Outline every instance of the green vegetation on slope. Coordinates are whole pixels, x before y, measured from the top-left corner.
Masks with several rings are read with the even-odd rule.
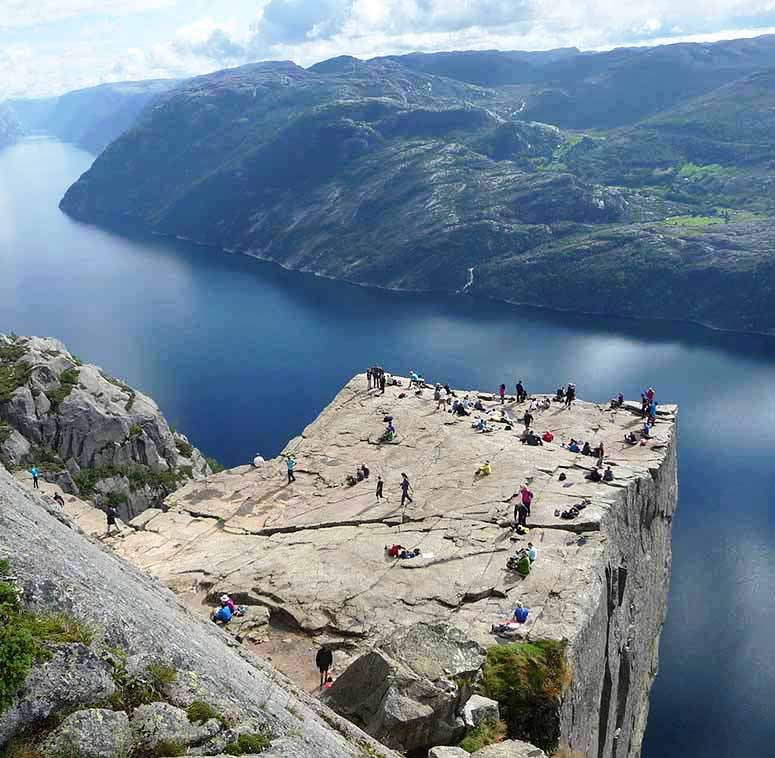
[[[566,643],[551,640],[494,645],[488,650],[480,688],[482,694],[497,701],[500,705],[502,715],[508,726],[509,736],[531,742],[549,752],[558,746],[559,735],[559,722],[558,709],[559,699],[570,683],[570,675],[566,660]]]
[[[66,614],[34,614],[23,607],[16,587],[10,577],[10,567],[7,560],[0,560],[0,713],[12,703],[15,694],[34,665],[44,662],[51,657],[50,645],[76,642],[88,645],[92,640],[93,632],[81,622]]]

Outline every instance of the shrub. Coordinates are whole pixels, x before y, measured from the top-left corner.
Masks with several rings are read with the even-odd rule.
[[[216,459],[212,457],[208,457],[206,460],[208,465],[213,473],[218,473],[225,470],[225,467]]]
[[[135,423],[129,427],[128,437],[131,438],[139,436],[142,434],[142,428],[139,424]]]
[[[175,681],[178,673],[176,669],[156,660],[147,666],[147,670],[150,680],[152,686],[159,692],[165,688],[172,685]]]
[[[35,664],[49,659],[51,655],[47,645],[61,643],[78,642],[89,644],[93,636],[91,629],[78,620],[66,614],[38,615],[25,610],[22,606],[15,586],[9,582],[0,581],[0,713],[12,703],[16,692],[24,682],[30,670]],[[0,567],[0,573],[6,574],[11,570],[6,559]]]
[[[9,401],[16,389],[25,385],[29,379],[31,374],[31,369],[30,365],[23,361],[8,365],[0,365],[0,401]]]
[[[559,738],[558,702],[563,692],[570,684],[570,675],[565,656],[566,643],[552,640],[542,640],[494,646],[488,650],[480,690],[482,694],[498,701],[508,728],[509,736],[531,742],[548,752],[556,748]]]
[[[107,506],[112,506],[117,508],[127,503],[128,499],[124,493],[112,491],[104,494],[104,504]]]
[[[218,720],[225,728],[230,728],[230,721],[209,704],[203,701],[198,700],[191,703],[187,709],[187,715],[190,722],[201,724],[212,719]]]
[[[59,386],[55,389],[46,394],[51,404],[50,414],[55,413],[79,381],[79,371],[75,368],[71,368],[62,372],[59,378]]]
[[[271,744],[270,739],[266,736],[262,734],[242,734],[233,742],[228,744],[224,750],[227,755],[234,755],[255,754],[265,751]]]
[[[459,743],[459,747],[469,753],[473,753],[491,744],[503,741],[507,733],[507,726],[505,722],[492,719],[486,719],[468,733],[464,739]]]
[[[181,456],[186,458],[190,458],[192,454],[194,449],[192,445],[185,441],[179,438],[175,438],[175,444],[177,449]]]
[[[174,740],[163,740],[157,744],[151,754],[151,758],[165,758],[173,756],[181,756],[185,754],[186,750],[184,745],[178,741]]]

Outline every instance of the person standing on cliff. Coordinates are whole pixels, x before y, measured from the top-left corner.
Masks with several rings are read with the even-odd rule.
[[[295,455],[292,454],[288,456],[286,463],[287,467],[287,472],[288,484],[296,481],[294,470],[296,466],[296,460]]]
[[[505,402],[506,385],[502,383],[499,388],[499,395],[501,404],[504,404]]]
[[[373,380],[372,372],[372,368],[368,368],[366,373],[368,385],[368,390],[372,390],[372,378]]]
[[[379,384],[381,393],[379,393],[384,395],[385,391],[386,383],[386,375],[384,369],[380,368],[379,373]]]
[[[114,526],[118,529],[117,523],[118,513],[117,509],[112,505],[108,505],[105,510],[106,516],[107,525],[106,536],[110,536]]]
[[[377,501],[384,499],[383,489],[384,483],[382,477],[378,476],[376,487],[376,495]]]
[[[30,470],[32,476],[33,482],[33,489],[39,489],[39,471],[37,466],[33,465]]]
[[[320,688],[323,689],[329,670],[333,663],[333,653],[325,644],[321,646],[316,655],[316,665],[320,673]]]
[[[412,503],[413,499],[409,493],[412,488],[410,482],[406,473],[401,473],[402,479],[400,486],[402,490],[401,506],[403,507],[406,502]]]
[[[520,378],[516,386],[517,402],[522,403],[527,398],[527,394],[522,381]]]
[[[569,383],[567,388],[565,400],[565,407],[569,409],[576,398],[576,385],[572,383]]]

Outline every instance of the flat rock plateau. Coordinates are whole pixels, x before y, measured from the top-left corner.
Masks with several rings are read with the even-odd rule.
[[[559,401],[534,414],[533,429],[553,432],[554,440],[537,447],[520,443],[521,419],[528,404],[458,389],[456,397],[482,398],[486,410],[462,418],[437,408],[432,389],[411,390],[406,379],[380,393],[368,389],[365,375],[354,376],[313,423],[289,443],[281,456],[257,466],[245,465],[187,484],[166,499],[167,511],[148,509],[108,542],[118,554],[157,577],[204,614],[223,592],[249,607],[248,621],[233,623],[232,632],[309,690],[315,688],[314,648],[323,641],[333,646],[337,673],[386,638],[409,626],[442,622],[456,627],[486,648],[505,642],[491,633],[492,623],[510,617],[518,601],[531,611],[518,637],[529,640],[566,640],[571,681],[557,711],[561,742],[583,755],[638,756],[648,711],[648,694],[657,670],[659,636],[665,614],[671,562],[671,523],[677,500],[676,406],[660,405],[656,424],[647,445],[627,445],[624,434],[641,429],[640,406],[627,403],[620,409],[578,401],[568,410]],[[602,442],[615,477],[609,484],[586,479],[596,459],[566,449],[571,438],[596,446]],[[535,493],[526,536],[517,536],[511,528],[515,501],[523,483]],[[531,540],[539,554],[527,578],[506,570],[507,557]],[[102,514],[71,497],[66,508],[87,532],[104,531]],[[388,558],[384,547],[396,543],[421,550],[420,557],[404,560]],[[386,416],[392,416],[398,432],[393,443],[380,443]],[[413,501],[401,507],[400,473],[411,479]],[[371,469],[368,479],[349,486],[346,480],[363,462]],[[297,456],[296,482],[287,484],[284,455]],[[565,520],[556,514],[586,500],[588,504],[574,520]],[[495,430],[484,434],[471,426],[476,417],[489,417]],[[493,474],[476,477],[476,468],[489,459]],[[381,474],[386,498],[377,502],[375,487]],[[513,428],[499,422],[502,408]]]

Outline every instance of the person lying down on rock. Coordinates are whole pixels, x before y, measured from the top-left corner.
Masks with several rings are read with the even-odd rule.
[[[412,550],[398,544],[394,544],[390,546],[385,546],[385,550],[389,557],[405,559],[417,557],[421,552],[419,547]]]

